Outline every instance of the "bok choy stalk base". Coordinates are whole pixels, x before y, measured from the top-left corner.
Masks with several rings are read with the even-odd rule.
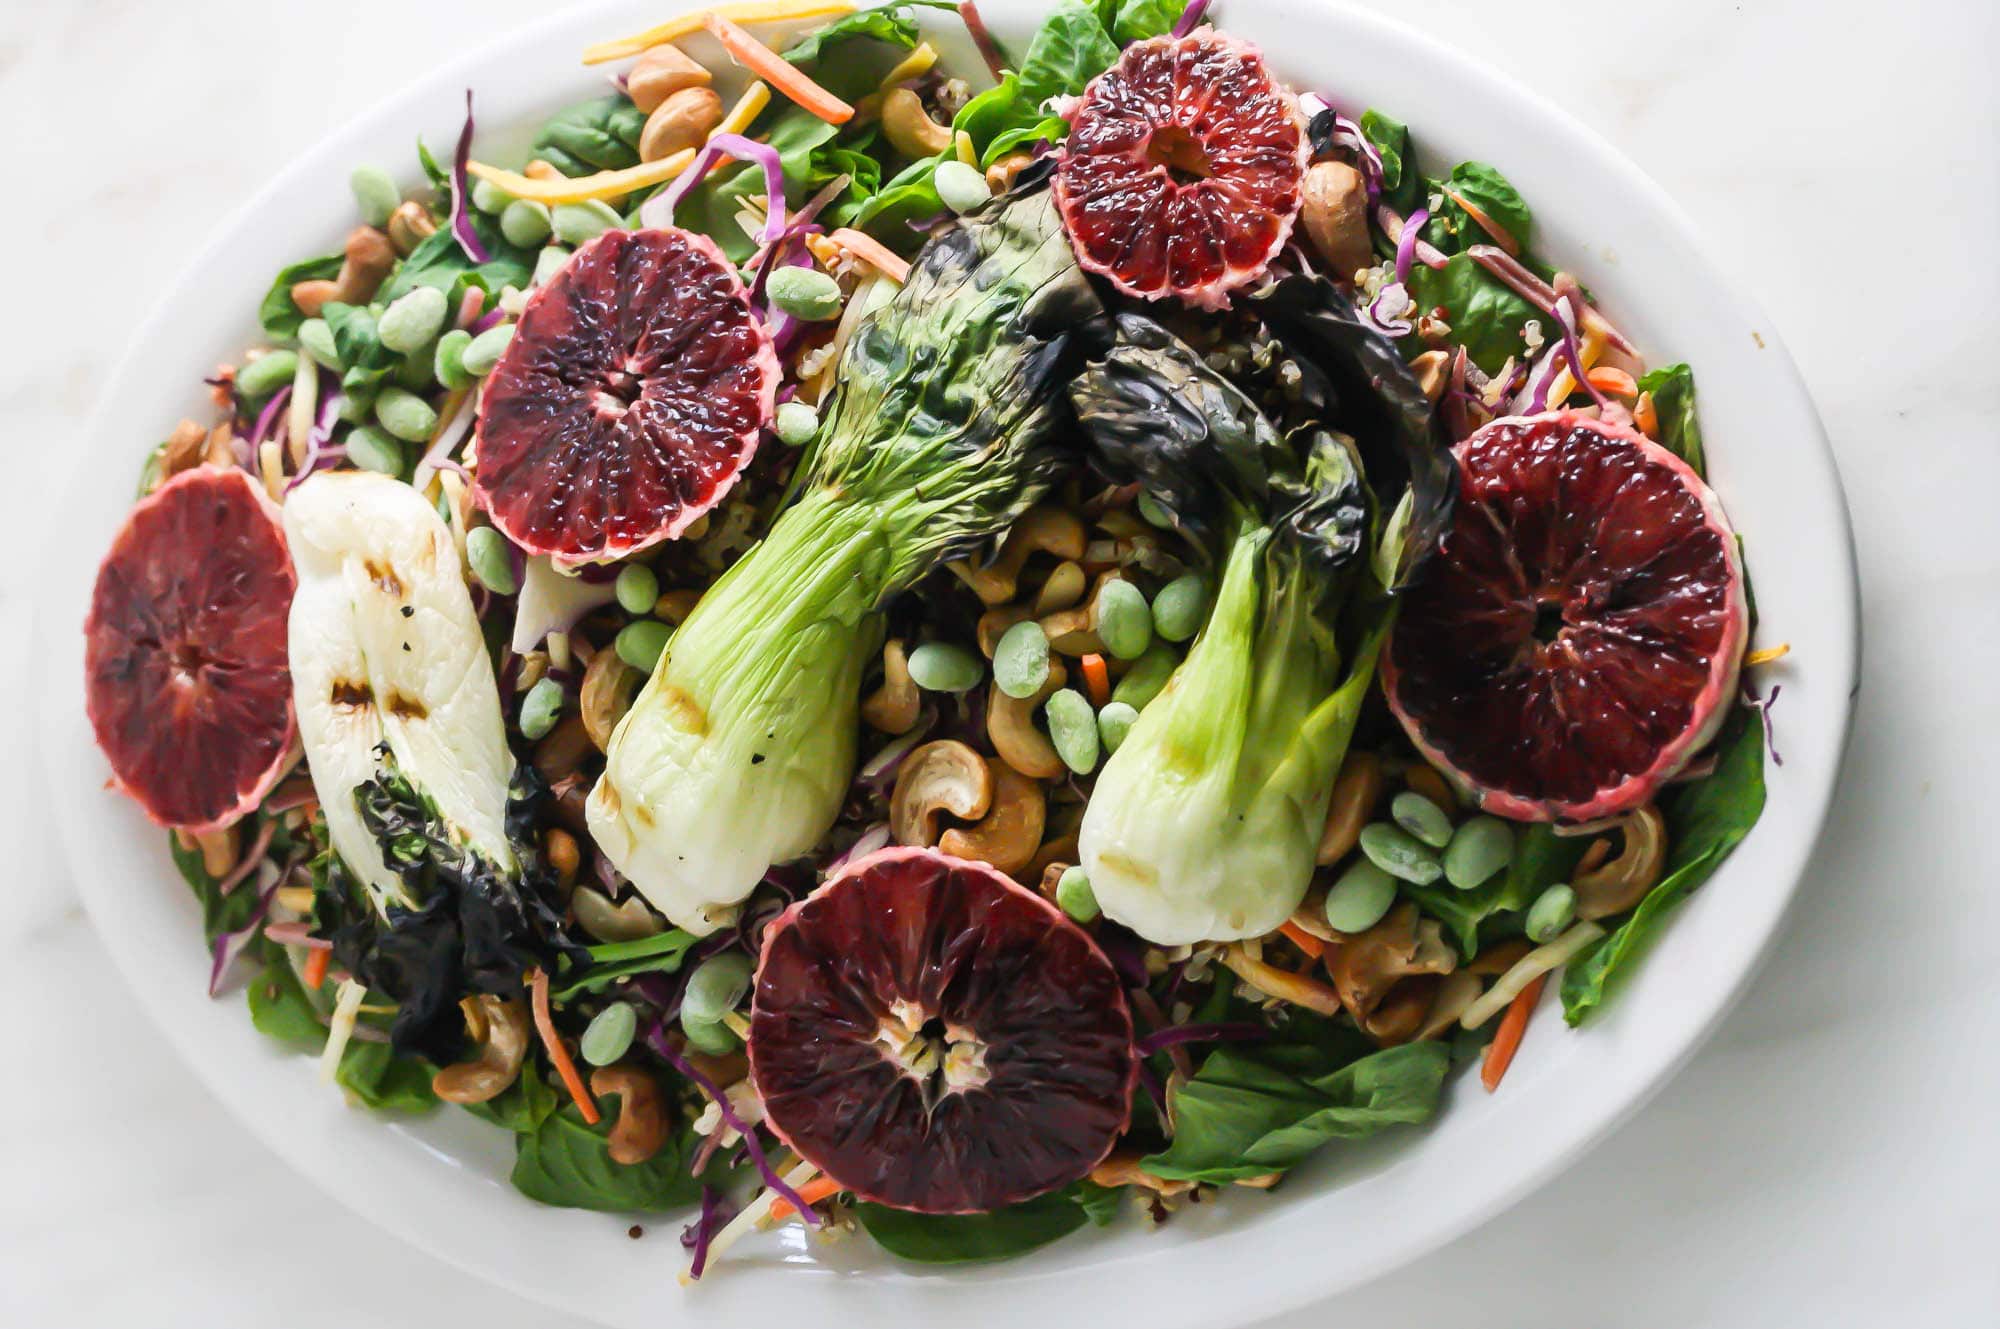
[[[1069,460],[1056,428],[1068,418],[1063,390],[1104,322],[1096,297],[1078,268],[1048,193],[1032,187],[1001,200],[925,246],[898,296],[861,325],[845,349],[822,427],[795,481],[793,502],[764,540],[719,580],[676,633],[617,732],[588,806],[590,831],[613,864],[674,924],[700,935],[714,930],[774,864],[807,853],[832,826],[854,771],[860,679],[880,644],[882,605],[946,558],[961,555],[1002,530],[1046,491]]]

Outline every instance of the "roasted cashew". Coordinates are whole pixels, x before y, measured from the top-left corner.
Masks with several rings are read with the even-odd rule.
[[[1066,560],[1053,568],[1036,593],[1033,611],[1035,617],[1040,618],[1074,607],[1081,601],[1087,588],[1087,576],[1079,563]]]
[[[931,120],[918,94],[907,88],[896,88],[885,94],[881,106],[881,122],[884,133],[893,147],[905,157],[916,159],[934,156],[951,146],[952,136],[950,128]]]
[[[1032,154],[1024,152],[1015,152],[999,158],[986,168],[985,177],[989,188],[996,196],[1009,190],[1018,176],[1033,160]]]
[[[579,927],[591,937],[601,942],[629,941],[655,935],[664,930],[663,924],[638,894],[633,894],[621,904],[614,905],[606,895],[594,888],[578,885],[571,896],[570,907]]]
[[[658,108],[671,94],[690,87],[707,87],[712,81],[711,73],[669,41],[649,48],[639,56],[627,76],[626,92],[638,109],[649,114]]]
[[[1077,830],[1073,827],[1068,831],[1045,840],[1029,863],[1022,877],[1024,881],[1042,883],[1046,888],[1042,893],[1053,899],[1055,880],[1047,875],[1050,868],[1054,868],[1058,877],[1062,869],[1075,864],[1080,860]]]
[[[526,1004],[519,999],[482,994],[470,999],[469,1021],[481,1043],[476,1059],[440,1068],[433,1077],[432,1090],[440,1099],[461,1104],[486,1103],[516,1082],[529,1039],[529,1019]]]
[[[1443,939],[1439,923],[1420,917],[1414,903],[1400,903],[1376,927],[1347,939],[1326,954],[1325,963],[1341,1003],[1365,1034],[1385,1046],[1411,1041],[1435,1003],[1440,977],[1457,968],[1457,951]]]
[[[707,86],[686,86],[668,95],[650,114],[642,131],[638,147],[643,162],[659,161],[681,151],[699,146],[721,120],[724,112],[720,96]]]
[[[986,761],[992,792],[988,813],[972,827],[947,829],[936,846],[947,855],[985,862],[1002,872],[1013,875],[1033,862],[1041,845],[1046,816],[1046,798],[1039,782],[1022,775],[995,757]]]
[[[424,240],[436,232],[437,224],[425,206],[411,199],[402,203],[392,212],[386,227],[390,241],[399,254],[407,256]]]
[[[948,565],[988,607],[1003,604],[1015,597],[1020,571],[1035,552],[1045,552],[1063,560],[1076,561],[1082,559],[1088,538],[1082,522],[1076,515],[1058,507],[1044,505],[1025,512],[1011,528],[992,564],[977,568],[968,560],[955,561]]]
[[[625,663],[615,650],[607,646],[596,650],[589,660],[580,689],[579,714],[588,737],[600,752],[607,751],[613,730],[629,708],[642,678],[639,672]]]
[[[892,836],[898,845],[936,846],[944,832],[940,821],[946,813],[962,820],[974,821],[985,816],[994,796],[994,782],[986,760],[968,745],[954,740],[938,740],[923,745],[908,754],[899,768],[890,801],[890,824]]]
[[[1309,167],[1302,183],[1301,223],[1313,245],[1326,262],[1334,279],[1344,285],[1352,284],[1356,271],[1371,266],[1372,254],[1367,218],[1368,204],[1365,181],[1357,170],[1345,163],[1326,161]]]
[[[565,716],[552,731],[538,742],[532,757],[532,764],[541,776],[552,783],[576,772],[595,746],[581,716],[573,713]]]
[[[621,1064],[599,1068],[591,1074],[590,1087],[592,1094],[601,1099],[615,1096],[620,1099],[620,1111],[608,1135],[608,1153],[613,1162],[623,1165],[634,1165],[650,1159],[664,1147],[669,1135],[669,1127],[664,1098],[651,1075],[635,1066]]]
[[[158,478],[155,483],[190,469],[203,461],[209,437],[209,430],[190,419],[182,419],[162,446],[159,455]]]
[[[677,589],[663,592],[656,603],[654,610],[656,616],[677,626],[689,616],[701,595],[701,591],[689,589]]]
[[[1358,842],[1359,832],[1372,816],[1383,789],[1382,764],[1373,753],[1351,751],[1344,760],[1334,785],[1315,861],[1322,866],[1335,863],[1352,851]]]
[[[1635,906],[1660,879],[1666,858],[1666,831],[1662,815],[1649,803],[1620,819],[1622,849],[1617,857],[1593,871],[1576,874],[1571,883],[1577,899],[1576,917],[1586,920],[1601,919]]]
[[[1412,1041],[1424,1041],[1438,1037],[1457,1025],[1464,1012],[1481,995],[1484,985],[1478,976],[1465,970],[1458,970],[1445,976],[1438,985],[1429,1010]]]
[[[987,609],[978,620],[976,627],[977,644],[983,655],[989,660],[993,657],[1000,637],[1011,627],[1033,616],[1027,607],[1017,604],[1003,604]]]
[[[1036,709],[1066,682],[1066,669],[1052,660],[1049,675],[1042,688],[1026,700],[1010,697],[995,685],[990,688],[987,716],[988,737],[1000,758],[1017,772],[1034,779],[1057,779],[1068,769],[1048,737],[1035,727],[1033,719]]]
[[[921,713],[921,695],[909,673],[904,643],[898,638],[885,642],[883,653],[884,679],[880,687],[861,703],[860,717],[871,727],[887,734],[904,734],[917,724]]]
[[[556,875],[559,886],[566,891],[574,886],[580,866],[580,848],[576,839],[567,831],[560,828],[551,828],[544,834],[544,855],[549,866]]]
[[[375,294],[399,258],[396,249],[388,235],[372,227],[362,226],[351,232],[345,243],[343,264],[336,278],[304,281],[294,284],[290,291],[293,304],[308,318],[319,316],[326,304],[334,302],[364,306]]]
[[[1455,813],[1460,805],[1458,798],[1445,778],[1431,766],[1421,761],[1413,761],[1404,768],[1402,774],[1403,782],[1407,788],[1427,798],[1448,815]]]
[[[1421,353],[1411,361],[1410,367],[1425,395],[1433,402],[1440,400],[1450,367],[1451,354],[1441,349],[1433,349]]]

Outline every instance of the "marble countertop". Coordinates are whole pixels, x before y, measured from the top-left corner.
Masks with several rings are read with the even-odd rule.
[[[2000,916],[1985,763],[2000,741],[2000,569],[1991,504],[1999,490],[2000,310],[2000,106],[1991,72],[2000,16],[1989,0],[1909,0],[1887,7],[1836,0],[1642,0],[1580,9],[1561,0],[1470,6],[1450,0],[1370,1],[1487,57],[1589,122],[1663,182],[1785,334],[1819,403],[1846,477],[1861,553],[1867,626],[1864,682],[1845,782],[1806,890],[1759,980],[1715,1038],[1641,1114],[1549,1187],[1433,1257],[1283,1323],[1435,1324],[1469,1316],[1484,1326],[1989,1325],[2000,1321],[2000,1207],[1996,1207]],[[222,0],[20,0],[0,10],[0,123],[8,126],[0,247],[11,282],[0,395],[19,484],[0,485],[0,605],[20,633],[37,558],[64,555],[57,494],[83,417],[129,330],[214,226],[303,145],[477,40],[545,9],[539,0],[351,0],[340,6]],[[23,1326],[577,1326],[408,1249],[322,1198],[236,1127],[224,1107],[161,1047],[85,918],[46,832],[33,759],[0,772],[13,848],[0,936],[11,1088],[0,1096],[0,1321]],[[17,734],[29,732],[25,652],[0,658]]]

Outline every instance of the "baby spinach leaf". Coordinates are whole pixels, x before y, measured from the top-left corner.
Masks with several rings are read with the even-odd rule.
[[[494,221],[479,214],[471,214],[472,225],[491,257],[487,263],[474,264],[448,228],[441,228],[420,242],[402,262],[377,294],[376,302],[385,306],[420,286],[431,286],[443,291],[454,306],[468,288],[475,287],[490,294],[510,284],[525,289],[530,282],[536,253],[507,244]]]
[[[1225,1046],[1210,1054],[1199,1073],[1174,1094],[1176,1133],[1168,1150],[1142,1160],[1145,1169],[1162,1177],[1224,1184],[1290,1168],[1333,1139],[1360,1139],[1392,1124],[1423,1122],[1433,1113],[1451,1057],[1447,1045],[1432,1041],[1382,1049],[1329,1071],[1323,1050],[1305,1045]]]
[[[537,135],[528,155],[546,161],[567,176],[583,176],[599,171],[629,168],[639,163],[638,142],[648,116],[620,93],[576,104],[554,114]]]
[[[1528,320],[1540,317],[1540,311],[1498,281],[1465,254],[1453,254],[1442,268],[1433,269],[1420,263],[1413,268],[1409,282],[1410,294],[1419,308],[1427,312],[1442,306],[1454,340],[1464,345],[1473,361],[1484,371],[1495,374],[1509,357],[1526,354],[1522,330]],[[1423,349],[1413,339],[1410,344],[1416,349]]]
[[[1421,195],[1421,181],[1417,172],[1409,132],[1405,124],[1382,112],[1371,109],[1364,113],[1359,123],[1361,130],[1380,156],[1383,167],[1382,201],[1405,215],[1413,210]]]
[[[281,947],[265,941],[263,948],[265,961],[262,971],[247,985],[246,996],[254,1028],[281,1043],[304,1051],[316,1051],[324,1045],[328,1030],[318,1017],[316,1005]]]
[[[1766,795],[1763,772],[1765,741],[1761,722],[1749,708],[1738,706],[1717,741],[1717,767],[1709,777],[1682,787],[1661,806],[1668,827],[1669,847],[1665,874],[1621,925],[1566,968],[1560,989],[1566,1020],[1577,1025],[1602,1003],[1610,989],[1632,968],[1666,924],[1675,906],[1708,878],[1761,817]]]
[[[357,1040],[349,1043],[343,1052],[335,1077],[336,1082],[350,1092],[366,1106],[379,1111],[418,1113],[433,1109],[439,1101],[430,1087],[434,1069],[425,1061],[412,1055],[398,1054],[386,1042],[366,1042]]]
[[[783,52],[786,60],[805,69],[815,65],[828,53],[828,48],[855,38],[869,38],[903,51],[914,48],[920,36],[916,21],[909,11],[911,2],[925,7],[949,9],[953,7],[942,0],[910,0],[910,2],[851,12],[812,33]],[[822,85],[844,98],[846,93],[822,81]],[[879,73],[874,82],[879,86]]]
[[[609,1117],[595,1126],[585,1125],[573,1104],[547,1115],[532,1131],[517,1135],[517,1156],[510,1180],[523,1195],[552,1206],[624,1213],[665,1212],[684,1208],[699,1202],[702,1181],[688,1174],[685,1161],[690,1132],[673,1139],[650,1159],[632,1165],[613,1163],[608,1153]]]
[[[1076,1201],[1095,1226],[1107,1226],[1114,1221],[1123,1204],[1126,1191],[1125,1187],[1108,1187],[1086,1180],[1076,1184],[1072,1189]]]
[[[1019,94],[1038,115],[1040,104],[1052,96],[1080,93],[1087,83],[1117,60],[1120,51],[1094,9],[1075,0],[1062,0],[1038,29],[1022,61],[1019,76]]]
[[[1044,1246],[1081,1228],[1091,1218],[1075,1186],[988,1213],[957,1215],[918,1214],[867,1203],[856,1205],[856,1217],[880,1246],[901,1259],[930,1264],[951,1264],[1011,1258]]]
[[[1640,391],[1651,392],[1659,423],[1659,442],[1682,459],[1700,475],[1705,475],[1705,450],[1696,411],[1695,392],[1692,371],[1684,362],[1653,369],[1638,380]]]
[[[588,948],[588,965],[572,965],[566,957],[562,964],[564,984],[552,988],[551,1001],[559,1003],[568,1001],[583,993],[600,991],[618,979],[645,972],[672,972],[678,970],[688,951],[699,939],[679,929],[671,929],[652,936],[624,942],[602,944]]]
[[[488,1102],[463,1105],[468,1112],[518,1134],[528,1134],[537,1131],[556,1110],[558,1102],[554,1089],[542,1078],[533,1060],[523,1063],[517,1081]]]
[[[340,253],[301,260],[286,267],[277,274],[260,305],[260,322],[266,334],[276,342],[294,338],[305,317],[291,298],[291,289],[296,283],[309,280],[331,280],[337,277],[344,260]]]
[[[1511,235],[1518,248],[1527,249],[1531,238],[1532,214],[1522,197],[1497,169],[1480,162],[1463,162],[1454,168],[1448,180],[1427,182],[1427,193],[1438,196],[1441,203],[1423,232],[1426,239],[1446,254],[1456,254],[1473,244],[1497,243],[1456,199],[1463,199]]]
[[[172,859],[202,908],[204,933],[211,944],[224,933],[236,931],[247,925],[256,908],[257,891],[249,885],[242,885],[226,896],[219,891],[219,881],[206,870],[201,849],[197,846],[183,849],[173,832],[167,834]],[[253,823],[246,822],[243,833],[253,830]]]
[[[1165,34],[1171,31],[1186,7],[1182,0],[1116,0],[1114,13],[1104,25],[1118,43],[1122,45]]]

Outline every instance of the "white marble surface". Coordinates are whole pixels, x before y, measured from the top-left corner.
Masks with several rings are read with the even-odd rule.
[[[1488,57],[1596,126],[1674,192],[1789,340],[1826,418],[1854,504],[1868,610],[1865,679],[1846,781],[1802,904],[1759,981],[1713,1042],[1641,1115],[1547,1190],[1428,1260],[1286,1322],[1575,1326],[1990,1325],[2000,1321],[2000,1209],[1996,1209],[2000,910],[1984,760],[2000,740],[2000,605],[1993,505],[2000,490],[2000,325],[1994,218],[2000,209],[2000,116],[1990,68],[2000,33],[1992,0],[1641,0],[1583,8],[1558,0],[1378,4]],[[354,0],[338,5],[243,0],[15,0],[0,9],[0,124],[5,126],[0,402],[15,479],[0,486],[0,605],[18,630],[38,557],[73,557],[51,504],[82,418],[131,321],[154,301],[194,247],[293,151],[467,45],[544,9],[536,0]],[[32,758],[0,771],[13,849],[0,922],[0,1024],[7,1032],[8,1087],[0,1100],[0,1322],[24,1326],[566,1326],[576,1322],[518,1301],[394,1242],[310,1192],[159,1046],[96,939],[44,834]],[[20,648],[0,661],[16,724],[33,707]]]

